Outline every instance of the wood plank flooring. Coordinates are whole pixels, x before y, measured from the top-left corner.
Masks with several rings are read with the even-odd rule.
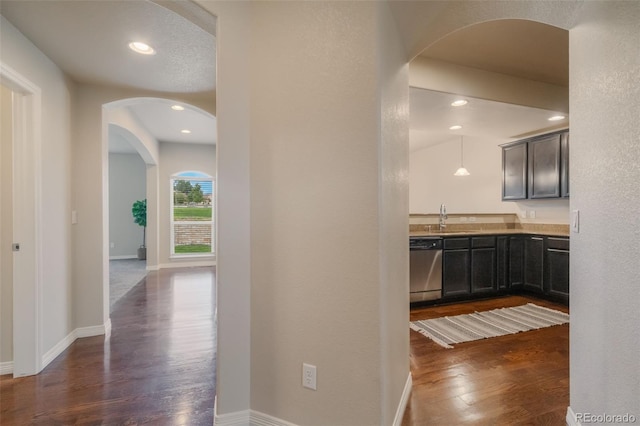
[[[445,349],[418,333],[411,330],[410,341],[411,370],[413,379],[413,389],[402,425],[565,425],[565,416],[569,401],[569,324],[455,345],[453,349]],[[530,302],[562,311],[569,312],[565,306],[529,297],[512,296],[502,298],[411,310],[411,321],[519,305]]]
[[[215,271],[209,267],[152,272],[113,308],[111,338],[97,337],[79,339],[37,376],[15,379],[8,376],[0,376],[0,425],[140,425],[211,425],[213,421],[212,409],[215,392]],[[402,425],[564,425],[564,418],[569,401],[568,382],[568,324],[507,336],[456,345],[454,349],[444,349],[418,333],[411,331],[411,369],[413,376],[413,390]],[[529,302],[566,311],[565,307],[540,300],[522,297],[503,298],[412,310],[411,319],[424,319],[523,304]]]
[[[9,376],[0,376],[0,425],[134,425],[143,424],[166,425],[212,425],[215,388],[215,271],[211,268],[191,268],[150,272],[145,280],[134,287],[113,309],[111,337],[107,339],[103,336],[79,339],[36,376],[14,379]]]

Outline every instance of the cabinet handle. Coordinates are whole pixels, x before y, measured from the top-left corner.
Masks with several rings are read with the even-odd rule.
[[[532,240],[536,240],[541,241],[543,240],[543,237],[531,237]]]

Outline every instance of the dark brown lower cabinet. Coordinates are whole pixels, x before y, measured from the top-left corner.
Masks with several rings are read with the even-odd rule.
[[[529,291],[559,301],[569,301],[569,238],[559,237],[528,235],[499,235],[494,236],[460,237],[448,237],[443,239],[443,271],[442,298],[457,299],[486,296],[507,292]]]
[[[496,278],[496,240],[494,236],[485,236],[481,237],[471,237],[471,293],[475,294],[482,293],[493,293],[497,291]]]
[[[496,239],[496,276],[498,291],[507,290],[509,287],[509,237],[505,236],[498,236]]]
[[[469,273],[470,263],[470,253],[468,248],[463,249],[443,250],[443,273],[442,296],[447,297],[470,295]]]
[[[525,263],[524,274],[524,289],[539,293],[544,293],[544,237],[534,236],[525,237],[524,254]]]
[[[569,267],[570,263],[569,244],[569,240],[564,238],[547,237],[547,269],[546,276],[547,282],[545,287],[549,295],[557,299],[568,301],[569,297]]]
[[[509,287],[513,289],[523,288],[524,282],[524,236],[511,236],[509,239],[509,271],[508,273]]]

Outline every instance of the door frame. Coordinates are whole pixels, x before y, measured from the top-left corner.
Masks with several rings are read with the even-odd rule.
[[[42,104],[41,89],[28,79],[0,61],[0,82],[13,91],[13,196],[13,241],[20,244],[20,251],[14,253],[13,260],[13,377],[19,377],[37,374],[42,370],[42,281],[42,205],[41,172],[42,168],[41,145],[41,117]]]

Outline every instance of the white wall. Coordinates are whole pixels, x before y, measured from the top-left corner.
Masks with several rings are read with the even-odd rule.
[[[109,153],[109,227],[110,257],[137,257],[137,249],[143,244],[143,229],[133,221],[133,217],[131,211],[133,203],[138,200],[146,199],[146,166],[139,154],[127,154]]]
[[[0,336],[0,363],[13,361],[13,254],[10,248],[13,241],[12,182],[12,143],[13,139],[12,132],[12,91],[3,85],[0,85],[0,209]]]
[[[159,167],[159,245],[159,267],[169,267],[192,262],[194,258],[171,258],[170,233],[171,204],[172,190],[170,180],[174,174],[187,171],[199,171],[215,177],[216,173],[216,149],[214,145],[189,144],[160,142],[159,147],[160,162]]]
[[[464,140],[464,164],[471,174],[465,178],[452,175],[460,165],[460,139],[458,138],[430,147],[412,151],[410,155],[410,212],[415,214],[438,213],[440,204],[444,203],[449,213],[513,213],[518,214],[522,223],[542,223],[569,224],[569,199],[528,200],[503,202],[501,199],[502,159],[500,144],[511,141],[467,136]],[[535,218],[523,218],[522,215],[530,214],[535,211]]]
[[[73,83],[67,80],[61,71],[27,39],[2,17],[0,28],[1,36],[1,61],[42,89],[42,129],[41,156],[42,160],[41,177],[41,203],[44,212],[41,236],[43,256],[41,264],[41,272],[45,280],[42,290],[43,309],[41,318],[42,328],[41,352],[46,353],[74,329],[72,304],[73,300],[72,285],[70,204],[71,196],[71,105],[75,88]]]
[[[586,2],[578,25],[570,31],[570,101],[572,121],[571,150],[572,173],[571,208],[581,211],[580,233],[573,233],[571,244],[571,326],[570,335],[571,383],[571,408],[574,413],[620,414],[633,413],[640,420],[640,308],[639,278],[640,274],[640,229],[637,216],[640,211],[638,184],[640,177],[640,49],[640,2]]]
[[[384,4],[372,2],[255,2],[252,7],[251,139],[251,275],[251,408],[297,424],[387,424],[393,419],[408,375],[408,293],[407,202],[406,198],[408,79],[395,29]],[[318,384],[317,392],[301,387],[301,368],[303,361],[317,366]]]

